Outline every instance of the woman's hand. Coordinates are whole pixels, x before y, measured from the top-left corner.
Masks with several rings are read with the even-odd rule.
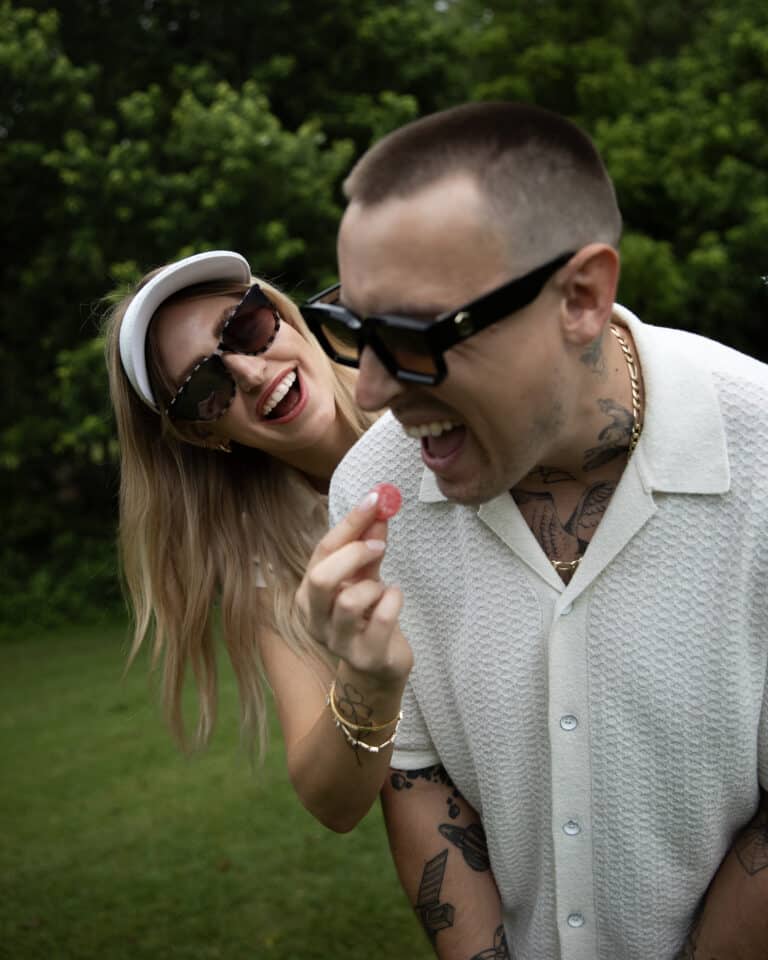
[[[380,501],[389,500],[390,490],[374,490],[319,542],[312,555],[297,594],[297,600],[306,618],[313,637],[346,664],[347,669],[380,686],[402,685],[411,669],[413,660],[410,648],[399,628],[398,619],[402,604],[401,590],[382,582],[379,572],[386,545],[387,521],[377,518],[387,512]]]

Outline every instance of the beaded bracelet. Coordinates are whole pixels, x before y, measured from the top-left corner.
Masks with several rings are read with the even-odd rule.
[[[402,711],[395,721],[395,728],[391,736],[385,741],[378,745],[370,745],[352,736],[351,733],[341,721],[334,717],[334,723],[343,733],[349,745],[356,749],[361,748],[367,752],[374,754],[378,753],[386,747],[394,743],[402,718]]]
[[[329,706],[337,724],[341,723],[347,728],[358,732],[369,733],[378,732],[385,729],[393,724],[397,724],[402,718],[402,711],[400,711],[396,717],[382,724],[376,725],[360,725],[352,723],[339,712],[335,702],[335,690],[336,680],[334,679],[332,683],[328,694],[326,698],[327,705]]]

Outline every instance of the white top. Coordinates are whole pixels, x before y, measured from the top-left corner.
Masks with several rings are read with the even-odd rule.
[[[617,305],[616,318],[630,327],[642,365],[646,394],[645,422],[640,442],[574,577],[566,587],[549,563],[511,497],[506,493],[478,508],[448,503],[420,459],[418,447],[387,414],[363,437],[339,467],[331,488],[331,519],[334,523],[377,481],[388,480],[401,487],[405,506],[392,522],[384,576],[404,589],[405,605],[400,623],[416,654],[392,766],[413,769],[440,762],[484,821],[493,870],[503,900],[510,953],[519,960],[671,960],[685,937],[694,909],[738,830],[756,811],[759,784],[768,789],[768,699],[766,695],[768,596],[764,586],[768,560],[768,366],[693,334],[648,326]]]

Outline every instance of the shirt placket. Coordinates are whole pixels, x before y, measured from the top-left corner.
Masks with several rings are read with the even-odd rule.
[[[556,602],[548,640],[549,662],[549,730],[552,778],[552,831],[555,872],[557,922],[561,947],[561,960],[596,960],[597,948],[592,831],[591,771],[586,642],[586,614],[589,595],[582,593],[575,601],[564,600],[562,594]]]

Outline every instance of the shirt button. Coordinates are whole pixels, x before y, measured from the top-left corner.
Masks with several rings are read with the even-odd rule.
[[[569,603],[564,607],[562,608],[561,613],[562,616],[566,616],[570,614],[573,609],[573,603]]]
[[[569,926],[575,928],[582,927],[585,923],[585,919],[582,913],[575,912],[568,915],[567,922]]]
[[[570,836],[574,836],[578,835],[581,831],[581,827],[579,823],[574,820],[569,820],[564,824],[562,829],[566,835]]]
[[[565,715],[560,718],[560,725],[562,729],[569,732],[575,730],[578,725],[578,719],[573,715]]]

